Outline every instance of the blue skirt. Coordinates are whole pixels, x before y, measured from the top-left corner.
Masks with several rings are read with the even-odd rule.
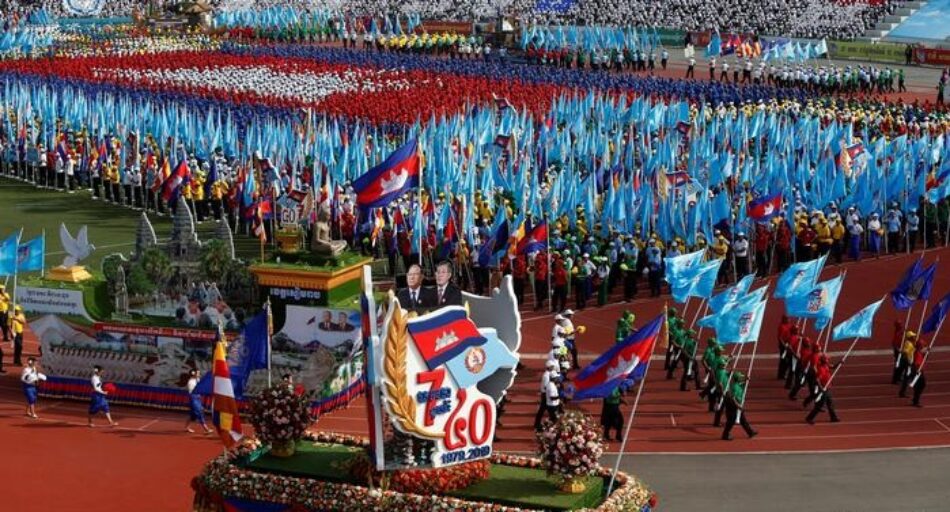
[[[109,413],[109,406],[105,396],[99,393],[93,393],[89,409],[89,414],[93,415],[99,412]]]
[[[34,405],[37,400],[37,387],[33,384],[27,384],[23,383],[23,391],[27,401],[28,405]]]
[[[189,416],[192,421],[204,422],[203,409],[201,395],[195,394],[191,394],[189,406],[190,406]]]

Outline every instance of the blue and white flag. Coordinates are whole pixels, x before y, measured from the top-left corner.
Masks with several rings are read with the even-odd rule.
[[[700,265],[695,273],[691,275],[686,275],[670,283],[672,290],[672,294],[674,301],[681,303],[685,302],[688,297],[697,297],[706,298],[710,297],[715,286],[719,270],[723,260],[717,258]]]
[[[757,341],[759,335],[765,311],[767,301],[762,300],[757,302],[749,302],[738,305],[719,315],[716,324],[716,332],[718,341],[722,344],[745,343]]]
[[[838,341],[843,339],[858,338],[871,338],[874,317],[877,311],[883,302],[883,299],[878,301],[867,306],[848,319],[838,325],[833,329],[832,336],[833,341]]]
[[[831,320],[843,282],[843,276],[839,276],[818,284],[807,291],[786,297],[786,312],[788,316],[794,317],[815,319],[815,327],[820,330]]]
[[[754,274],[749,274],[744,277],[735,285],[712,297],[708,303],[711,310],[715,312],[720,312],[727,306],[738,301],[744,295],[748,292],[754,280]]]
[[[826,261],[827,255],[817,259],[793,264],[781,275],[776,285],[776,289],[773,295],[774,298],[784,298],[798,293],[800,289],[810,289],[816,283]]]
[[[0,243],[0,276],[6,276],[15,275],[17,268],[17,251],[18,247],[19,233],[14,233]]]
[[[45,236],[40,236],[18,246],[17,251],[17,269],[19,272],[38,271],[44,269],[45,245]]]

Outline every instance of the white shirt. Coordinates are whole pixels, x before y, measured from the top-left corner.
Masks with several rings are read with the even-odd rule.
[[[93,387],[95,392],[104,395],[108,394],[102,389],[102,381],[100,376],[94,374],[91,379],[91,383]]]
[[[747,240],[741,239],[733,242],[733,249],[737,257],[746,257],[748,254],[748,250],[749,244]]]
[[[546,388],[546,405],[550,407],[556,407],[560,405],[560,397],[558,389],[554,382],[549,381]]]
[[[46,376],[40,373],[34,368],[28,366],[23,369],[21,377],[21,381],[26,384],[31,385],[35,385],[39,381],[46,381]]]
[[[188,380],[187,387],[187,389],[189,394],[193,393],[193,392],[196,387],[198,383],[198,379],[195,377],[193,377]]]

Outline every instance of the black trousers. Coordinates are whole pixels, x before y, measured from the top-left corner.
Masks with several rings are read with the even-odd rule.
[[[633,270],[623,271],[624,291],[624,300],[630,300],[636,296],[637,292],[637,273]]]
[[[548,293],[548,284],[546,279],[535,279],[535,305],[536,309],[540,309],[544,307],[544,303],[547,299]]]
[[[822,410],[823,408],[827,407],[831,421],[835,422],[840,421],[836,413],[832,397],[828,391],[819,391],[821,394],[815,402],[815,404],[813,408],[806,418],[809,423],[813,422],[817,416]]]
[[[22,333],[17,333],[14,338],[14,352],[13,361],[14,365],[18,366],[22,366],[21,358],[23,347],[23,337]]]
[[[611,429],[616,431],[616,440],[620,441],[623,427],[623,416],[620,408],[620,404],[609,404],[604,402],[601,415],[601,424],[604,429],[604,438],[609,441]]]
[[[912,402],[914,406],[920,405],[920,399],[923,392],[926,387],[926,378],[924,374],[920,372],[919,376],[913,384],[913,400]],[[913,381],[913,376],[911,380]]]
[[[778,364],[778,368],[777,379],[781,380],[786,378],[791,366],[792,355],[791,352],[785,344],[780,342],[779,345],[779,352],[780,356]]]
[[[724,407],[726,416],[726,422],[722,436],[723,439],[730,439],[730,434],[732,429],[738,422],[750,438],[756,434],[755,430],[753,430],[744,413],[740,414],[740,411],[738,407],[731,399],[727,398],[724,403]]]
[[[696,389],[700,389],[702,387],[700,382],[698,369],[696,368],[696,364],[694,359],[685,355],[680,356],[682,361],[683,359],[684,369],[680,382],[680,391],[688,391],[688,381],[693,380]]]
[[[567,285],[555,285],[552,300],[552,308],[555,312],[559,312],[566,309],[567,291]]]

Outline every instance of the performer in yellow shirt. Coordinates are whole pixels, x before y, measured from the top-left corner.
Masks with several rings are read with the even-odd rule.
[[[11,318],[11,325],[14,336],[14,359],[13,364],[16,366],[22,366],[21,358],[23,346],[23,334],[26,324],[26,318],[20,305],[15,306],[14,314]]]

